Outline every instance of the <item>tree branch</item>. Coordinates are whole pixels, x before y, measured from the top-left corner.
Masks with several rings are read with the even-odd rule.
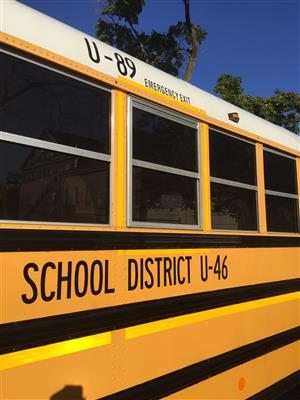
[[[150,63],[150,61],[147,53],[144,47],[142,41],[141,43],[139,35],[138,33],[134,27],[131,21],[128,21],[128,23],[136,39],[142,53],[146,62],[149,63]]]
[[[198,55],[199,47],[199,43],[197,39],[196,32],[191,22],[190,15],[190,4],[189,0],[183,0],[184,5],[185,9],[185,21],[191,40],[192,46],[188,62],[185,73],[184,78],[185,81],[190,81],[195,64]]]

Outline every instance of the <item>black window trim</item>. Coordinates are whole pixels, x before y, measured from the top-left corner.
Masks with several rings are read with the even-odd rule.
[[[157,105],[134,96],[128,96],[127,130],[127,169],[128,173],[127,180],[127,227],[150,228],[168,229],[193,230],[203,230],[202,215],[202,205],[201,201],[202,197],[201,176],[201,158],[200,139],[201,125],[199,121],[193,118],[167,108],[163,106]],[[197,214],[198,224],[183,224],[135,221],[132,217],[132,204],[133,198],[132,193],[133,185],[132,178],[134,166],[157,171],[171,173],[180,176],[192,178],[197,180]],[[166,166],[161,164],[151,163],[133,158],[133,145],[132,112],[133,108],[137,108],[190,127],[197,130],[197,154],[198,172],[194,172]]]
[[[6,142],[54,151],[62,153],[75,155],[79,156],[107,162],[109,163],[109,203],[108,223],[103,224],[89,223],[83,223],[52,221],[21,220],[15,219],[16,220],[0,219],[0,223],[19,224],[29,225],[36,224],[42,225],[77,226],[96,226],[112,226],[112,207],[113,201],[112,197],[113,193],[113,163],[114,145],[112,132],[114,132],[114,104],[113,91],[106,87],[92,82],[87,79],[79,78],[76,74],[69,73],[59,69],[59,66],[56,67],[50,66],[46,63],[40,62],[26,54],[26,56],[10,49],[0,47],[0,52],[7,54],[11,56],[22,60],[59,74],[79,81],[83,83],[111,93],[111,113],[110,118],[111,122],[110,127],[110,154],[100,153],[83,149],[45,141],[21,135],[8,132],[0,131],[0,140]]]

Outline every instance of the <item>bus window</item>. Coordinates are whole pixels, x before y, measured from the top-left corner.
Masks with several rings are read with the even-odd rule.
[[[0,218],[8,221],[53,222],[102,224],[109,224],[110,148],[110,112],[111,96],[110,92],[33,63],[4,52],[0,54],[1,73],[0,95],[1,111],[0,116],[2,136],[4,140],[1,144]]]
[[[110,117],[110,93],[76,79],[13,56],[6,53],[0,53],[1,77],[0,93],[1,105],[1,111],[0,118],[2,131],[29,137],[107,154],[110,154]]]
[[[191,119],[158,107],[152,107],[143,102],[132,100],[132,116],[131,155],[131,196],[130,203],[132,207],[130,211],[130,224],[147,226],[152,223],[168,225],[189,226],[199,227],[199,183],[200,179],[199,170],[198,135],[197,122]]]
[[[264,151],[264,173],[265,183],[266,205],[267,229],[274,232],[298,232],[298,220],[297,201],[296,164],[295,159],[273,151],[273,150],[265,148]]]
[[[210,164],[211,186],[211,198],[212,228],[224,230],[246,230],[253,231],[257,230],[257,192],[256,169],[255,146],[251,143],[221,132],[211,128],[209,140],[210,142]]]

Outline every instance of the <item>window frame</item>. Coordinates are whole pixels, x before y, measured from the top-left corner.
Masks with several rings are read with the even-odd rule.
[[[214,177],[210,175],[210,184],[213,183],[225,185],[244,189],[251,190],[256,192],[256,220],[257,230],[248,230],[213,228],[212,223],[211,224],[211,230],[221,232],[232,232],[255,233],[259,233],[259,213],[258,190],[258,179],[257,175],[258,173],[257,168],[256,143],[246,139],[243,137],[235,135],[211,125],[209,125],[209,136],[212,130],[218,133],[249,144],[253,146],[254,151],[256,174],[255,179],[256,177],[256,185],[253,185],[230,180],[227,179]],[[208,150],[210,153],[210,148]],[[212,200],[210,196],[210,201]],[[211,216],[212,218],[212,211]]]
[[[288,198],[293,199],[297,201],[297,205],[296,209],[297,215],[297,219],[296,223],[298,227],[298,231],[276,231],[268,230],[267,211],[266,214],[266,228],[268,233],[281,234],[296,234],[300,232],[300,216],[298,204],[299,204],[299,191],[300,189],[297,184],[297,174],[296,157],[292,156],[276,150],[264,145],[263,148],[263,155],[265,151],[275,154],[279,156],[291,159],[295,162],[295,170],[296,180],[295,184],[296,186],[297,194],[296,194],[285,192],[270,190],[264,188],[265,201],[267,204],[267,195],[271,195],[271,196]],[[266,172],[264,166],[264,181]]]
[[[195,230],[201,230],[203,225],[202,220],[202,212],[201,161],[200,132],[200,122],[194,118],[185,115],[159,105],[154,104],[134,96],[128,96],[127,131],[127,227],[168,229]],[[198,224],[182,224],[158,222],[137,221],[133,220],[132,204],[133,200],[133,170],[134,166],[159,172],[170,173],[179,176],[188,177],[196,180],[196,194],[197,200],[196,209]],[[196,129],[196,148],[197,154],[198,172],[194,172],[177,168],[167,166],[162,164],[158,164],[140,160],[133,158],[133,108],[137,108],[142,110],[190,127]]]
[[[92,86],[110,93],[111,97],[110,102],[110,108],[111,112],[109,117],[110,121],[109,139],[110,141],[110,154],[101,153],[51,142],[45,141],[38,139],[8,132],[0,131],[0,140],[14,144],[30,146],[34,148],[40,148],[61,153],[103,161],[109,163],[109,185],[108,194],[109,198],[108,205],[108,222],[104,224],[90,223],[84,223],[53,221],[25,220],[13,219],[15,220],[0,219],[0,223],[8,223],[30,225],[36,224],[54,226],[86,226],[88,227],[111,226],[112,222],[113,188],[113,163],[114,145],[112,132],[114,132],[114,91],[108,87],[102,86],[90,81],[88,78],[78,77],[76,73],[73,74],[59,69],[59,66],[50,65],[46,62],[44,63],[29,55],[24,55],[9,49],[1,47],[0,52],[22,60],[29,63],[34,64],[42,68],[76,80],[88,85]]]

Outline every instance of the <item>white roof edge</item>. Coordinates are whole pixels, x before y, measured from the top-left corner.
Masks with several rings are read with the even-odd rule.
[[[145,86],[149,86],[161,92],[168,91],[168,95],[205,111],[208,116],[236,127],[237,125],[228,119],[228,113],[238,112],[240,119],[237,127],[296,151],[300,151],[300,136],[252,114],[188,83],[172,76],[102,42],[69,26],[16,1],[0,0],[0,10],[2,15],[0,28],[1,32],[11,35],[48,50],[116,78],[120,76],[117,66],[117,61],[114,53],[118,52],[124,58],[126,57],[134,63],[137,72],[132,78],[126,77]],[[95,57],[95,46],[101,61],[97,63],[90,59],[87,45],[86,38]],[[128,72],[134,72],[128,68]]]

